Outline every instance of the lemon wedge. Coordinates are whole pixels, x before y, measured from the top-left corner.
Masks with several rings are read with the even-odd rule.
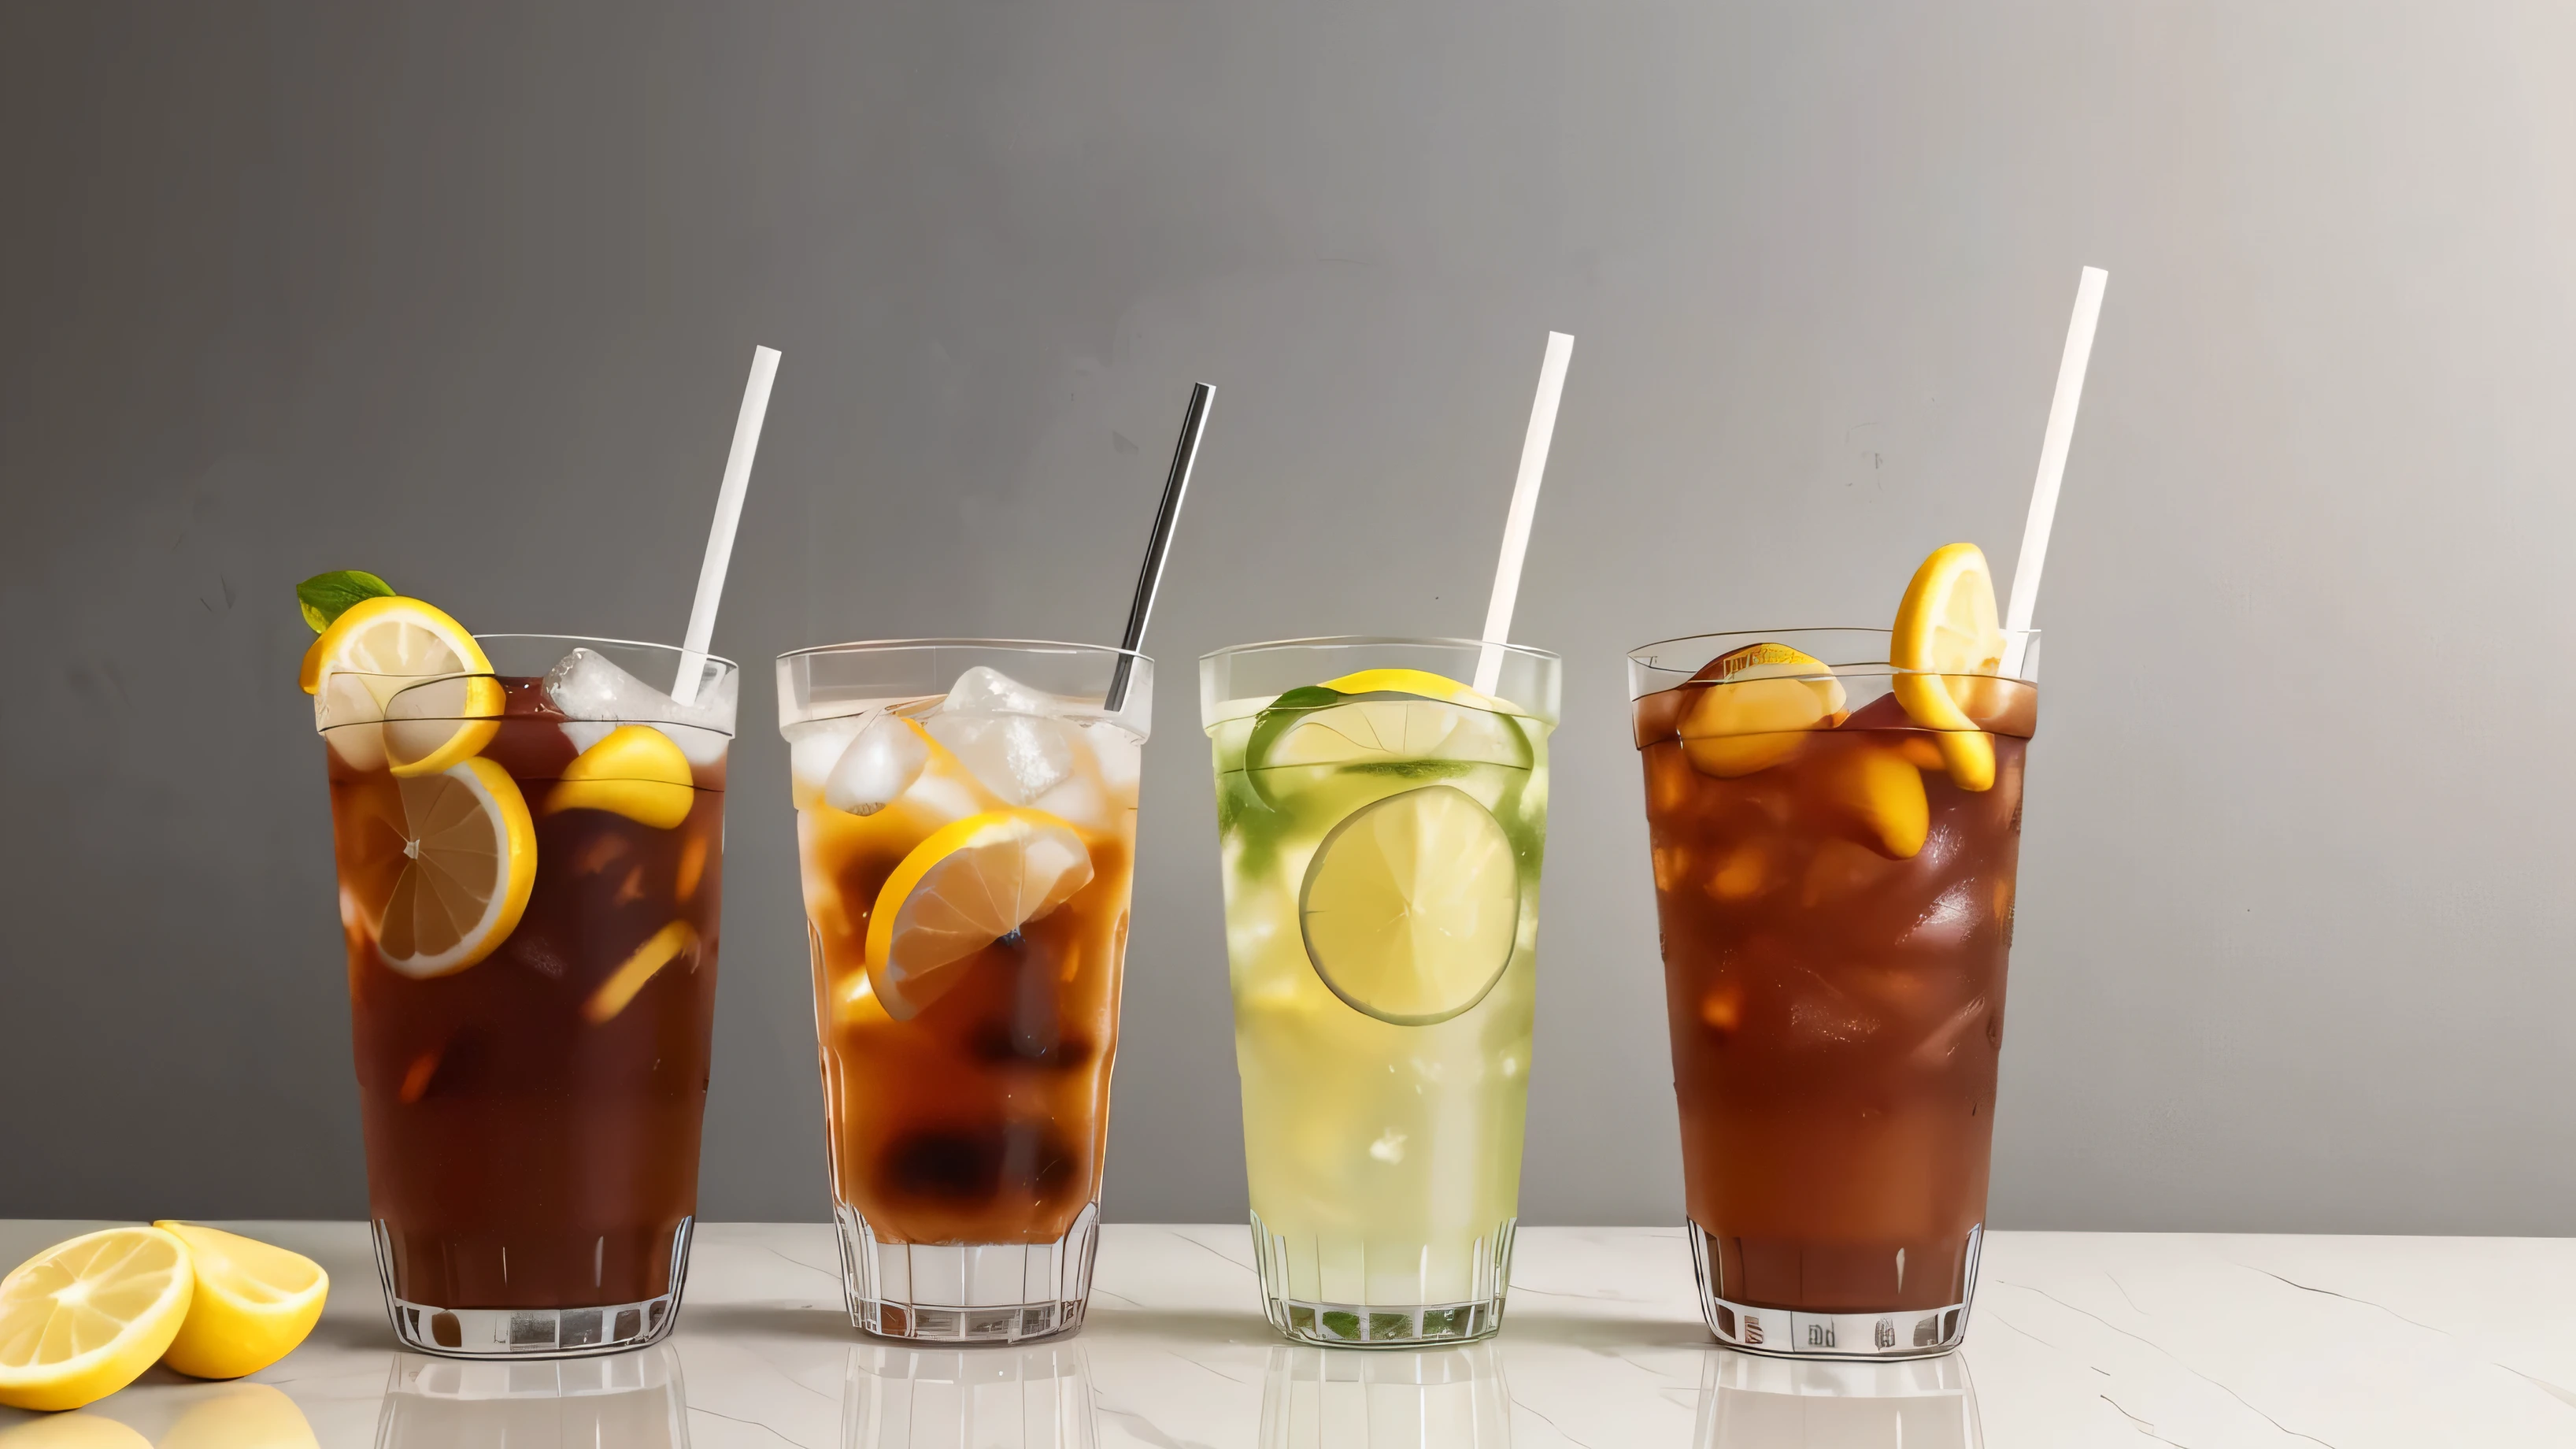
[[[1920,769],[1900,750],[1866,742],[1842,754],[1824,775],[1826,792],[1856,820],[1864,834],[1864,841],[1892,859],[1910,859],[1920,852],[1928,838],[1929,807]]]
[[[1455,1017],[1484,999],[1509,962],[1519,930],[1519,868],[1508,833],[1479,801],[1451,785],[1433,785],[1381,799],[1345,818],[1319,845],[1305,877],[1298,908],[1309,961],[1329,989],[1357,1011],[1396,1025],[1429,1025]]]
[[[309,1258],[269,1244],[216,1229],[173,1221],[158,1221],[155,1226],[176,1236],[187,1246],[194,1273],[194,1292],[181,1328],[163,1357],[172,1369],[197,1378],[232,1379],[255,1372],[282,1359],[306,1338],[323,1310],[330,1284],[326,1273]]]
[[[1708,683],[1690,703],[1677,729],[1686,758],[1701,773],[1720,778],[1736,778],[1778,765],[1797,753],[1812,730],[1838,725],[1847,714],[1847,692],[1830,667],[1801,651],[1774,642],[1760,642],[1728,652],[1701,669],[1693,680]]]
[[[1040,810],[1017,808],[980,813],[944,826],[927,837],[905,857],[882,887],[871,915],[865,949],[868,975],[878,1002],[895,1020],[911,1019],[956,984],[956,973],[944,970],[1056,909],[1093,879],[1093,866],[1087,849],[1070,823]]]
[[[83,1235],[51,1247],[0,1279],[0,1405],[48,1411],[78,1408],[124,1388],[164,1353],[187,1315],[193,1292],[189,1250],[178,1237],[155,1227],[119,1227]]]
[[[416,979],[442,976],[474,966],[507,939],[523,915],[536,875],[537,853],[533,822],[517,784],[496,762],[476,756],[429,777],[385,780],[354,798],[351,822],[338,847],[344,895],[373,934],[379,955],[391,969]]]
[[[299,674],[302,687],[316,698],[316,725],[344,760],[359,770],[389,767],[400,776],[432,775],[480,752],[495,734],[506,701],[488,658],[471,635],[450,616],[421,600],[395,596],[365,599],[345,610],[308,648]],[[396,695],[404,696],[400,710],[392,709]]]
[[[1976,676],[1999,676],[2006,643],[1998,618],[1991,575],[1982,552],[1973,544],[1955,543],[1937,549],[1918,567],[1898,609],[1890,645],[1890,663],[1899,671],[1892,685],[1902,707],[1915,723],[1934,732],[1950,778],[1962,789],[1978,792],[1992,787],[1995,774],[1994,745],[1965,707]]]
[[[695,800],[691,767],[682,749],[665,734],[647,725],[620,725],[572,760],[547,795],[542,808],[547,815],[569,809],[592,809],[617,814],[655,829],[670,830],[685,820]]]

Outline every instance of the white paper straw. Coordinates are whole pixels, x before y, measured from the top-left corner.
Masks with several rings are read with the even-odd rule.
[[[781,353],[767,346],[757,346],[726,465],[683,644],[683,652],[671,697],[682,706],[692,704],[699,689],[737,529],[775,375]]]
[[[1473,688],[1490,696],[1498,686],[1503,654],[1499,646],[1507,642],[1534,513],[1550,449],[1574,340],[1570,334],[1550,331],[1509,510],[1489,606],[1481,637],[1486,647],[1481,650]]]
[[[2107,271],[2089,266],[2083,268],[2048,419],[2020,552],[2014,570],[2004,622],[2008,641],[2003,670],[2007,677],[2019,677],[2059,495],[2107,281]]]

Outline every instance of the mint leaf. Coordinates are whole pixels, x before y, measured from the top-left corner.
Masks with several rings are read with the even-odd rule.
[[[367,598],[391,596],[396,592],[380,577],[363,571],[341,570],[316,575],[297,585],[296,593],[303,619],[319,634],[349,608]]]

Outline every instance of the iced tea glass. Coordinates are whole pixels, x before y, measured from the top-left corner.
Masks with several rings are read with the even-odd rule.
[[[1264,1308],[1275,1329],[1294,1341],[1332,1346],[1434,1345],[1484,1338],[1499,1329],[1506,1296],[1522,1153],[1535,991],[1537,909],[1546,820],[1547,744],[1559,701],[1558,660],[1539,651],[1453,640],[1342,638],[1256,643],[1202,658],[1202,717],[1212,743],[1252,1227]],[[1499,670],[1490,696],[1467,688],[1489,650]]]
[[[1644,646],[1628,656],[1636,744],[1642,755],[1682,1140],[1689,1230],[1707,1323],[1729,1347],[1792,1357],[1882,1359],[1945,1353],[1963,1340],[1986,1206],[2027,742],[2036,720],[2037,635],[2017,636],[2021,678],[1945,676],[1940,682],[1980,729],[1945,735],[1908,717],[1885,629],[1813,629],[1701,636]]]
[[[790,748],[835,1204],[848,1308],[855,1327],[890,1338],[976,1343],[1037,1339],[1081,1326],[1094,1252],[1132,878],[1140,755],[1151,714],[1151,661],[1131,652],[1086,645],[984,640],[908,640],[837,645],[788,653],[778,661],[781,724]]]
[[[725,776],[737,681],[731,661],[693,655],[702,683],[692,707],[676,707],[656,684],[674,679],[683,651],[665,646],[557,636],[478,635],[493,673],[422,678],[341,673],[315,703],[327,758],[375,1253],[396,1334],[407,1348],[454,1357],[520,1358],[605,1353],[651,1344],[670,1331],[681,1296],[692,1229],[715,997]],[[412,903],[437,895],[460,865],[506,877],[520,849],[534,850],[533,872],[515,927],[486,953],[427,951]],[[511,818],[527,834],[508,851],[437,849],[474,834],[489,811]],[[627,758],[662,763],[654,778],[628,778]]]

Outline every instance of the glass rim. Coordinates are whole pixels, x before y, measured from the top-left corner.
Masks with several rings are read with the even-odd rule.
[[[477,642],[496,641],[550,640],[580,644],[599,644],[656,651],[682,657],[691,652],[685,646],[605,637],[535,632],[493,632],[471,634]],[[742,667],[736,660],[707,651],[699,651],[704,659],[739,672]]]
[[[1198,656],[1202,662],[1222,657],[1274,649],[1422,645],[1480,650],[1488,648],[1562,665],[1562,657],[1552,652],[1529,646],[1453,637],[1427,636],[1340,635],[1279,639],[1223,647]]]
[[[1643,643],[1626,651],[1624,656],[1632,665],[1672,673],[1682,672],[1677,667],[1653,663],[1656,652],[1681,646],[1728,640],[1771,642],[1797,635],[1836,634],[1892,638],[1895,632],[1891,627],[1862,626],[1811,626],[1794,628],[1730,630],[1685,635]],[[1902,674],[1946,672],[1905,669],[1884,658],[1846,663],[1823,662],[1831,670],[1864,670],[1875,667]],[[2036,628],[2024,630],[1999,629],[1999,633],[2008,641],[2019,639],[2026,645],[2038,643],[2044,631]],[[2021,683],[2037,684],[2035,679],[2000,675],[1978,677],[2011,678]]]
[[[778,663],[804,657],[841,652],[881,652],[904,648],[945,647],[1058,651],[1128,657],[1150,665],[1154,661],[1141,651],[1117,646],[1054,640],[1000,638],[934,637],[855,640],[801,648],[776,655]]]

